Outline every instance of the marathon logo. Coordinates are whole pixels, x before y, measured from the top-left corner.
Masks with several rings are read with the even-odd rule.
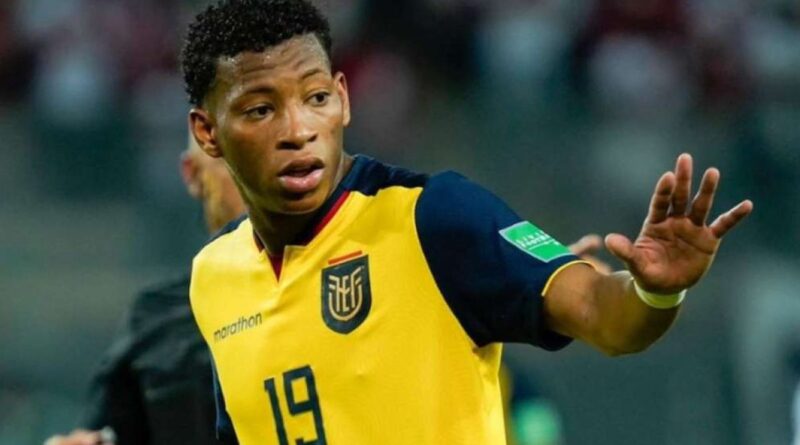
[[[248,317],[242,316],[236,321],[222,327],[214,332],[214,341],[217,342],[221,341],[229,337],[256,327],[262,324],[262,315],[258,313]]]

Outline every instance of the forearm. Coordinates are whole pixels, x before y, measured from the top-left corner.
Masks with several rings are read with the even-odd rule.
[[[590,298],[594,331],[594,335],[588,341],[610,355],[616,355],[639,352],[645,349],[656,341],[670,328],[677,316],[679,306],[671,309],[656,309],[644,303],[636,293],[630,273],[624,271],[596,278]]]
[[[545,310],[548,316],[547,321],[550,328],[558,333],[582,340],[609,355],[618,355],[638,352],[645,349],[663,335],[673,323],[677,315],[678,309],[657,309],[645,304],[636,293],[631,276],[628,272],[619,272],[608,275],[600,274],[586,266],[573,266],[563,271],[545,297]]]

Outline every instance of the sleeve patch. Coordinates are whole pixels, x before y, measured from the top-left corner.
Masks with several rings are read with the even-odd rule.
[[[568,249],[552,237],[528,221],[523,221],[508,227],[499,231],[500,235],[508,242],[529,255],[543,262],[549,263],[550,261],[572,254]]]
[[[526,222],[503,202],[489,191],[455,173],[445,173],[431,177],[420,196],[415,209],[416,226],[421,247],[431,273],[444,299],[466,332],[478,347],[497,342],[525,342],[552,350],[565,346],[570,340],[548,330],[544,314],[542,291],[551,275],[563,264],[578,259],[564,247],[532,224]]]

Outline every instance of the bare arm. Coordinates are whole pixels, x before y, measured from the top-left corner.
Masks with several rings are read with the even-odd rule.
[[[565,269],[552,284],[545,298],[546,323],[551,330],[583,341],[611,356],[642,351],[663,335],[672,324],[678,314],[678,308],[668,309],[656,309],[644,304],[634,291],[630,273],[626,271],[603,275],[586,266],[578,265]]]
[[[544,309],[546,322],[549,328],[561,334],[580,339],[611,355],[639,352],[660,338],[669,328],[677,316],[678,308],[658,309],[645,304],[634,289],[634,279],[641,289],[657,294],[673,294],[692,286],[700,280],[710,267],[724,235],[752,211],[753,206],[750,201],[744,201],[719,217],[710,226],[706,223],[719,179],[719,172],[712,168],[705,172],[697,195],[690,201],[692,162],[690,155],[681,155],[678,159],[675,171],[665,173],[659,180],[652,198],[649,212],[638,238],[633,242],[621,235],[613,234],[606,237],[606,247],[626,265],[628,271],[605,275],[584,266],[571,266],[559,273],[546,291]]]

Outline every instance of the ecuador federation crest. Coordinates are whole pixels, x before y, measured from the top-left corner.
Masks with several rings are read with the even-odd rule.
[[[322,317],[326,325],[334,331],[343,334],[348,334],[360,326],[369,314],[371,306],[371,293],[368,256],[364,255],[351,260],[332,265],[322,270],[321,296],[322,300]]]

